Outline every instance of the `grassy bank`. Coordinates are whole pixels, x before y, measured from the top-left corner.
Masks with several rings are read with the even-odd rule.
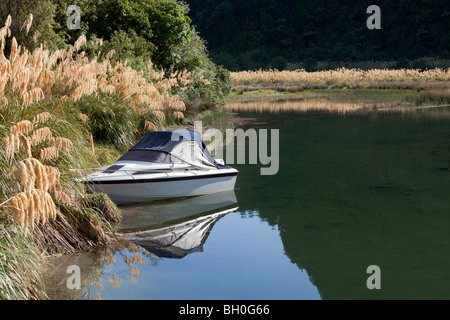
[[[275,70],[263,71],[253,71],[231,72],[234,88],[234,92],[229,101],[236,100],[242,101],[264,95],[270,99],[275,98],[277,94],[284,93],[283,98],[302,97],[308,99],[312,97],[329,99],[340,102],[344,101],[349,102],[359,101],[372,103],[376,105],[400,101],[400,104],[405,104],[418,106],[431,104],[436,105],[445,105],[449,103],[450,97],[450,70],[437,68],[429,70],[407,69],[394,70],[382,69],[364,70],[343,68],[334,70],[307,72],[303,70],[289,71],[279,71]]]

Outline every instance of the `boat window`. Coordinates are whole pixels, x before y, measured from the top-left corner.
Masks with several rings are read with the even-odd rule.
[[[122,168],[124,166],[122,165],[111,165],[111,166],[107,168],[107,169],[102,172],[105,173],[109,173],[107,174],[113,173]]]
[[[153,169],[153,170],[137,171],[132,174],[133,175],[140,175],[154,173],[159,173],[163,172],[163,173],[167,171],[170,171],[170,169],[157,170]]]

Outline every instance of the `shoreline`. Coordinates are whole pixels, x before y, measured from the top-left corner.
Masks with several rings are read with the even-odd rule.
[[[262,102],[267,103],[286,102],[295,100],[304,104],[308,102],[312,104],[323,103],[332,104],[330,103],[360,105],[372,110],[406,108],[419,108],[444,107],[450,105],[450,83],[448,80],[445,84],[441,84],[440,88],[426,89],[427,90],[387,88],[389,89],[373,88],[328,88],[322,89],[312,88],[299,91],[280,91],[269,89],[259,89],[241,92],[235,90],[227,99],[227,105],[239,103],[251,103]]]

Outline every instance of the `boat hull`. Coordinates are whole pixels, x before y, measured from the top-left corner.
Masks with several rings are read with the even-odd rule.
[[[119,180],[107,180],[103,181],[95,180],[88,181],[89,188],[94,192],[102,192],[107,194],[113,202],[120,205],[174,198],[196,196],[216,193],[226,191],[233,190],[237,179],[237,171],[229,171],[225,173],[203,174],[184,176],[148,177],[143,177],[139,179]]]

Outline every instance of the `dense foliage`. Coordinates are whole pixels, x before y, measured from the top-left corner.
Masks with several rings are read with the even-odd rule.
[[[19,0],[15,1],[7,0],[0,3],[0,21],[5,21],[8,15],[12,16],[11,33],[17,40],[18,44],[32,51],[42,42],[51,50],[66,48],[73,43],[83,34],[90,40],[82,48],[90,58],[100,53],[104,55],[113,49],[115,54],[111,58],[116,61],[127,61],[128,65],[139,71],[149,72],[147,61],[151,59],[154,67],[164,69],[167,76],[176,71],[188,71],[199,78],[202,73],[209,83],[205,86],[204,81],[196,83],[193,90],[200,89],[183,96],[200,96],[215,103],[221,103],[223,95],[228,93],[231,83],[229,75],[211,61],[205,44],[191,24],[188,5],[181,2],[166,0],[104,0],[100,1],[78,0]],[[67,22],[72,12],[67,13],[67,8],[71,5],[77,5],[81,10],[81,28],[72,30],[67,27]],[[30,12],[33,16],[33,22],[30,30],[25,33],[23,23]],[[97,42],[97,38],[103,39],[101,45]],[[6,43],[7,49],[11,43]]]
[[[366,1],[351,2],[342,0],[304,0],[300,1],[282,0],[187,0],[191,10],[191,18],[202,36],[207,40],[211,54],[215,61],[234,71],[271,67],[282,69],[289,63],[300,63],[307,69],[317,68],[317,61],[341,61],[341,67],[348,63],[359,61],[396,61],[399,67],[423,67],[419,65],[411,65],[406,63],[425,57],[449,59],[450,51],[450,15],[449,2],[445,0],[426,0],[420,1],[406,0]],[[381,29],[369,30],[365,24],[370,15],[365,12],[370,5],[378,5],[381,10]]]
[[[190,19],[186,14],[186,8],[176,2],[148,0],[143,1],[123,0],[105,0],[103,1],[90,3],[86,6],[84,18],[89,26],[88,32],[109,41],[114,38],[115,32],[121,30],[131,34],[135,37],[138,36],[152,44],[152,60],[159,66],[166,68],[174,67],[180,58],[175,56],[174,49],[178,46],[190,41]]]

